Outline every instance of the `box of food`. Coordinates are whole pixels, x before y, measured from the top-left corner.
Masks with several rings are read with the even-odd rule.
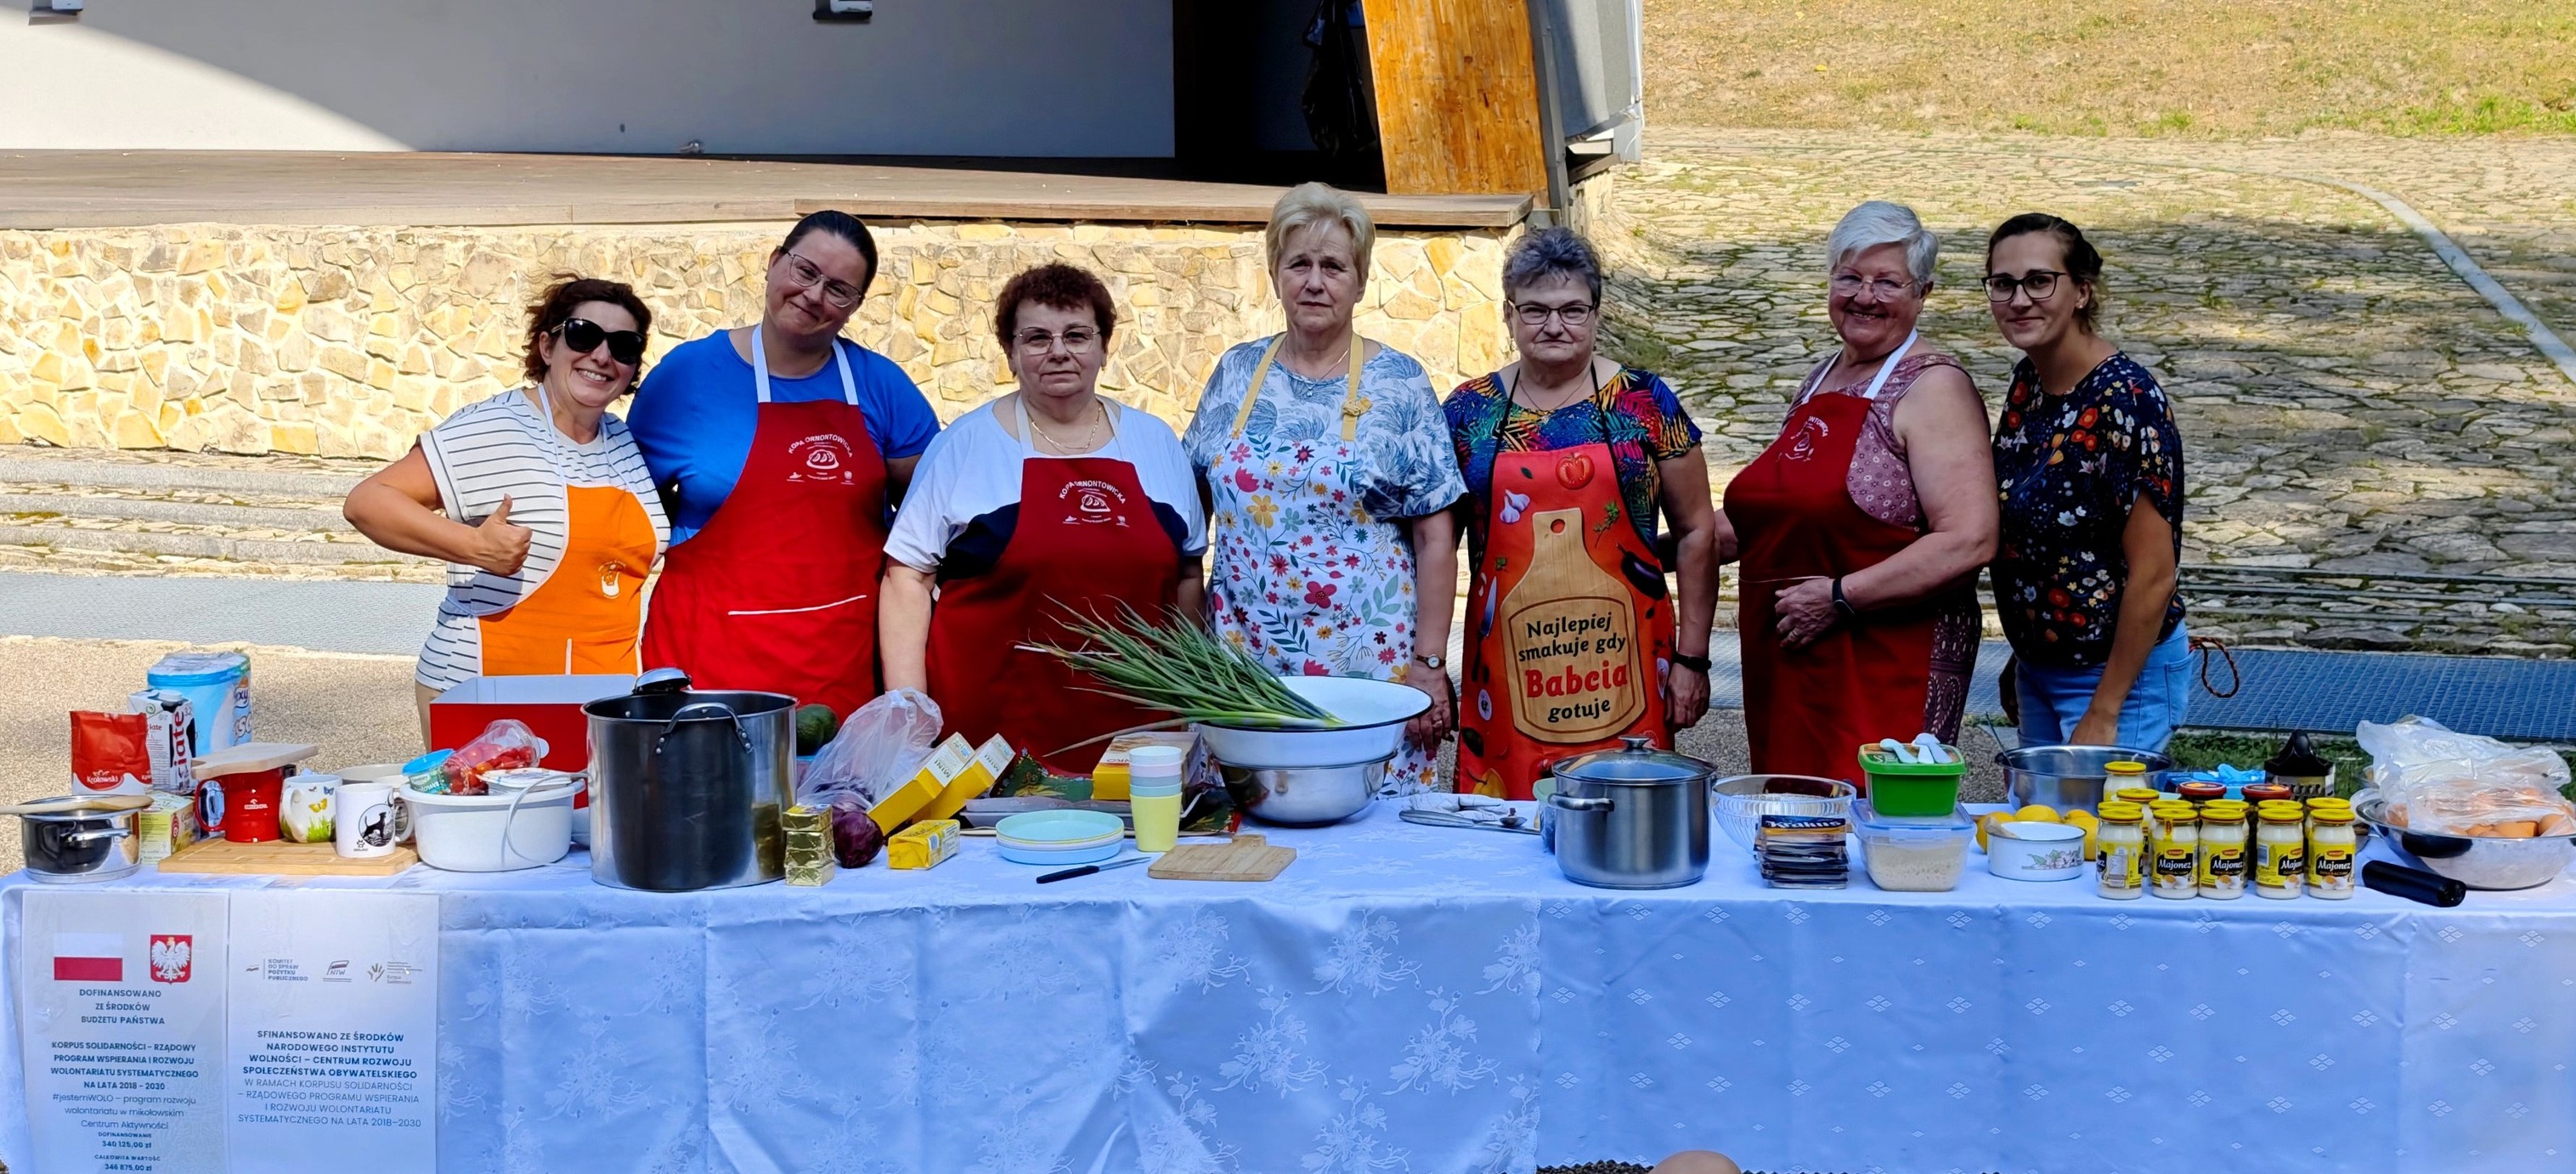
[[[881,798],[869,810],[870,817],[889,835],[941,800],[948,786],[967,770],[975,754],[960,736],[952,735],[927,756],[912,779],[892,793]]]
[[[917,820],[927,821],[952,818],[962,810],[967,802],[985,795],[1011,763],[1015,752],[1001,735],[996,734],[985,742],[968,761],[967,766],[945,785],[940,796],[916,815]],[[963,747],[962,737],[952,735],[952,740]]]
[[[1111,740],[1092,776],[1092,799],[1097,800],[1124,801],[1130,798],[1131,777],[1129,771],[1129,756],[1135,748],[1151,745],[1169,746],[1182,750],[1185,762],[1197,740],[1195,733],[1187,731],[1153,731],[1124,734]]]
[[[158,791],[150,796],[150,806],[136,815],[140,862],[154,864],[192,845],[200,836],[195,800],[191,797]]]
[[[914,824],[893,836],[887,843],[888,867],[898,870],[919,870],[932,868],[956,854],[961,826],[952,818]]]
[[[151,788],[179,795],[193,795],[196,786],[191,764],[194,733],[194,705],[186,695],[174,689],[147,689],[128,695],[129,712],[145,715],[153,777],[146,781]]]

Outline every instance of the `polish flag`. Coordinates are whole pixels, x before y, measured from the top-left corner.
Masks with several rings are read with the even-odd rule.
[[[123,935],[111,933],[83,933],[63,932],[54,935],[53,979],[60,981],[123,982]]]

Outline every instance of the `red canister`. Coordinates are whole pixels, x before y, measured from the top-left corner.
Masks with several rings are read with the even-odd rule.
[[[222,782],[223,834],[228,841],[243,843],[279,840],[279,809],[282,802],[283,767],[270,770],[225,776],[216,781]]]
[[[2196,803],[2203,803],[2224,798],[2227,787],[2220,783],[2201,781],[2182,782],[2177,789],[2179,798]]]
[[[2241,789],[2242,798],[2249,803],[2258,803],[2266,801],[2288,801],[2296,799],[2293,790],[2288,784],[2264,782],[2244,784]]]

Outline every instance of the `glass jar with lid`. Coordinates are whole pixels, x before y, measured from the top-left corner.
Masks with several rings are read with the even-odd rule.
[[[2255,831],[2254,860],[2254,892],[2262,898],[2291,899],[2301,896],[2305,883],[2305,809],[2297,802],[2266,802],[2257,807],[2258,826]]]
[[[2153,811],[2158,823],[2155,835],[2149,844],[2149,892],[2162,899],[2189,899],[2198,895],[2199,814],[2191,805],[2176,801],[2158,804]]]
[[[2200,897],[2230,901],[2243,897],[2249,868],[2247,805],[2238,800],[2215,800],[2202,805],[2199,834],[2197,880]]]
[[[2127,900],[2142,898],[2145,893],[2144,861],[2147,845],[2142,823],[2144,812],[2137,803],[2114,800],[2102,803],[2099,808],[2100,827],[2097,836],[2097,883],[2099,894],[2106,899]]]

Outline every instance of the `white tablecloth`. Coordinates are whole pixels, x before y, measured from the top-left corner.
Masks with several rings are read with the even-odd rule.
[[[417,869],[390,881],[305,881],[313,887],[386,887],[443,893],[440,1166],[453,1171],[1429,1172],[1502,1171],[1707,1145],[1772,1170],[2567,1170],[2576,1158],[2576,879],[2437,911],[2364,891],[2355,901],[2104,902],[2087,883],[2028,885],[1974,874],[1952,894],[1782,893],[1763,888],[1745,854],[1719,836],[1709,880],[1687,889],[1628,895],[1566,884],[1532,837],[1412,826],[1385,808],[1334,830],[1272,833],[1302,855],[1277,883],[1229,885],[1151,881],[1140,867],[1040,888],[981,839],[927,874],[868,868],[827,886],[654,896],[594,886],[580,857],[534,872],[479,877]],[[149,871],[119,885],[222,888],[290,882],[160,876]],[[0,1117],[0,1157],[24,1169],[26,1122]],[[23,1105],[13,1019],[2,1095]],[[21,882],[4,905],[15,958]]]

